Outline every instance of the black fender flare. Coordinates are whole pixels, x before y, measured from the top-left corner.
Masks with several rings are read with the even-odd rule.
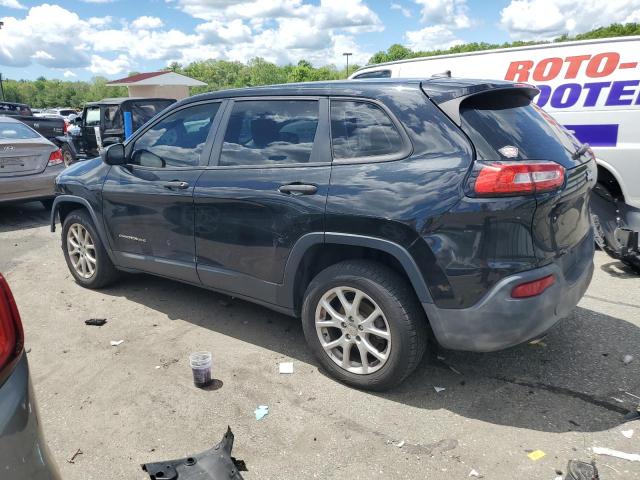
[[[115,258],[107,240],[103,224],[92,206],[85,198],[73,195],[58,195],[54,200],[51,211],[50,224],[50,232],[56,232],[56,216],[62,203],[73,203],[81,205],[87,210],[93,222],[101,241],[111,260],[115,265]]]
[[[279,299],[283,305],[294,307],[295,283],[296,274],[302,260],[308,249],[315,245],[324,243],[329,244],[359,246],[382,251],[391,255],[396,258],[403,268],[418,298],[421,303],[434,303],[424,278],[411,254],[402,246],[394,242],[381,238],[355,234],[332,232],[321,233],[317,232],[304,235],[297,241],[293,247],[286,264],[283,281],[284,291],[284,297]]]
[[[67,136],[58,136],[60,137],[55,137],[54,142],[57,146],[61,148],[65,145],[70,150],[75,160],[78,155],[78,151],[73,140]]]

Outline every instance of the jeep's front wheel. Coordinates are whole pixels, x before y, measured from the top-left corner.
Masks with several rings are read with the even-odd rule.
[[[319,273],[312,281],[306,291],[302,309],[303,328],[308,344],[324,368],[340,381],[358,388],[381,391],[389,389],[402,382],[418,365],[426,349],[427,343],[427,329],[425,316],[408,282],[395,271],[374,262],[359,260],[342,262],[331,266]]]
[[[118,277],[118,272],[109,257],[98,235],[91,218],[85,210],[75,210],[68,214],[63,223],[62,234],[62,246],[66,262],[71,273],[79,284],[84,287],[95,289],[101,288],[113,282]]]

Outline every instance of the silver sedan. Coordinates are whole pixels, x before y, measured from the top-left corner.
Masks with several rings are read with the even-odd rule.
[[[13,118],[0,116],[0,202],[40,200],[45,207],[50,207],[54,194],[54,179],[64,168],[62,153],[59,148],[23,123]]]

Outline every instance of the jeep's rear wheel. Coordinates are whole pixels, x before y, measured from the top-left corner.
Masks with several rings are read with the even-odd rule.
[[[66,168],[67,167],[68,167],[75,163],[75,157],[73,153],[68,145],[63,145],[61,148],[62,153],[63,157],[63,162]]]
[[[62,231],[62,246],[66,262],[70,271],[77,282],[82,286],[95,289],[102,288],[117,279],[118,273],[101,242],[91,218],[85,210],[75,210],[68,214],[64,221]]]
[[[359,388],[375,390],[386,390],[402,382],[418,365],[425,351],[427,343],[427,321],[410,285],[397,272],[374,262],[357,260],[342,262],[327,268],[312,280],[305,295],[302,311],[302,317],[305,336],[311,348],[325,369],[340,381]]]

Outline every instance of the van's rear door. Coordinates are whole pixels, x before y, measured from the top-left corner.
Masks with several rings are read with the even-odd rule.
[[[501,88],[470,96],[461,102],[459,107],[460,125],[475,145],[477,161],[552,161],[565,168],[565,183],[560,189],[549,192],[536,193],[537,206],[532,225],[534,249],[540,264],[564,256],[586,238],[591,228],[589,209],[590,191],[596,180],[596,167],[590,150],[580,151],[581,145],[574,136],[531,101],[531,92],[521,88]]]

